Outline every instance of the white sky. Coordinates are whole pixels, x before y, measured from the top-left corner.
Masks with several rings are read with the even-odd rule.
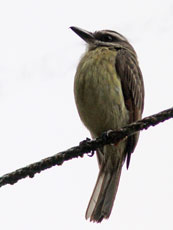
[[[72,26],[78,26],[91,31],[102,29],[113,29],[125,35],[136,49],[144,78],[146,95],[144,117],[171,107],[173,95],[173,61],[173,2],[168,0],[124,1],[109,0],[105,1],[97,0],[80,1],[30,0],[1,0],[0,5],[0,103],[1,107],[0,118],[0,175],[4,174],[76,145],[82,140],[89,137],[89,133],[81,123],[76,110],[73,95],[73,81],[76,68],[80,57],[85,49],[85,43],[68,28]],[[171,120],[141,133],[140,140],[131,161],[130,169],[128,171],[124,168],[115,204],[110,219],[99,224],[90,223],[84,219],[85,211],[95,183],[98,171],[96,159],[87,157],[70,161],[61,166],[44,171],[33,179],[25,179],[12,186],[8,185],[0,188],[0,225],[3,230],[17,229],[21,230],[74,229],[91,230],[116,229],[120,230],[173,229],[172,215],[173,211],[173,160],[172,139],[173,121]]]

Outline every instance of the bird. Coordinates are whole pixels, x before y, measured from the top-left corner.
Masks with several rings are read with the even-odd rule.
[[[74,82],[74,95],[76,104],[80,119],[89,131],[93,139],[98,137],[103,133],[121,128],[126,125],[141,119],[144,106],[144,84],[142,74],[139,65],[137,55],[133,47],[125,37],[116,31],[108,30],[102,30],[91,32],[74,26],[70,26],[71,30],[77,34],[82,39],[86,42],[87,46],[86,51],[80,60],[76,72]],[[85,214],[85,218],[93,222],[99,223],[104,219],[108,219],[110,216],[118,188],[123,165],[126,161],[127,170],[129,168],[130,160],[138,141],[139,132],[120,141],[118,144],[110,144],[96,150],[99,168],[99,172],[97,180]]]

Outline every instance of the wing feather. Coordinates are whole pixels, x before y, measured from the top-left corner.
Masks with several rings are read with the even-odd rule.
[[[129,123],[133,122],[137,120],[141,119],[142,114],[144,105],[144,87],[142,75],[141,71],[139,67],[135,51],[130,50],[126,49],[119,49],[117,53],[115,64],[115,66],[117,73],[120,78],[126,107],[129,112],[130,116]],[[126,149],[127,159],[126,163],[128,168],[129,166],[131,154],[134,150],[138,140],[139,134],[140,133],[137,133],[133,135],[129,137],[128,137]]]

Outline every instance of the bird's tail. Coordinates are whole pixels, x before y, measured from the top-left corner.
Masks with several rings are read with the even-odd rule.
[[[96,184],[90,200],[88,206],[85,217],[86,217],[86,219],[90,218],[90,221],[96,222],[100,222],[105,218],[109,218],[113,205],[117,191],[119,183],[121,173],[122,165],[123,164],[122,160],[116,160],[118,161],[114,162],[114,167],[109,167],[110,162],[108,160],[105,164],[101,165],[100,170]]]

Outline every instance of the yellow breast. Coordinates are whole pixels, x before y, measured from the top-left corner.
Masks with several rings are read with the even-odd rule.
[[[93,136],[98,136],[104,131],[111,129],[115,129],[120,127],[126,124],[128,120],[128,112],[125,107],[123,94],[122,91],[121,82],[116,72],[115,66],[116,54],[116,50],[110,49],[106,47],[99,47],[95,49],[88,51],[81,60],[78,66],[75,78],[74,87],[75,100],[80,117],[85,126],[89,129]]]

